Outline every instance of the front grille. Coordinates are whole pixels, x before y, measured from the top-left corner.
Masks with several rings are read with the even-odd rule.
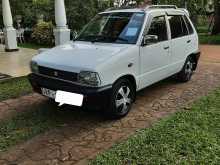
[[[40,66],[39,67],[39,72],[40,74],[48,76],[57,78],[65,80],[73,81],[73,82],[77,81],[78,73],[71,72],[58,70],[46,67]]]

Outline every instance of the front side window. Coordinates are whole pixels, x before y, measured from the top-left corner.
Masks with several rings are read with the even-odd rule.
[[[111,43],[130,44],[134,44],[136,43],[143,24],[145,15],[144,13],[137,13],[123,12],[120,12],[116,13],[107,13],[99,14],[87,25],[85,27],[79,35],[76,40],[79,41],[102,42]]]
[[[158,39],[159,42],[168,40],[167,29],[165,16],[161,16],[157,17],[154,17],[151,23],[151,25],[147,35],[155,35],[159,38]]]
[[[178,15],[174,15],[176,16],[168,16],[169,23],[170,25],[171,33],[171,37],[172,39],[180,37],[187,35],[188,35],[188,31],[184,20],[183,20],[182,16]]]

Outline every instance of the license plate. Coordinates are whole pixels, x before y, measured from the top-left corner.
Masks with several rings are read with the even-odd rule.
[[[82,106],[83,102],[83,98],[84,96],[80,94],[73,93],[62,91],[58,91],[57,90],[56,95],[55,101],[61,104],[58,105],[60,106],[64,104],[67,104],[77,106]]]
[[[55,99],[56,97],[56,91],[50,90],[51,89],[41,88],[42,94],[43,95],[50,98]]]

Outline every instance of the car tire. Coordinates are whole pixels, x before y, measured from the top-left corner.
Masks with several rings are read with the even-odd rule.
[[[131,82],[130,82],[126,79],[119,79],[113,86],[112,93],[110,97],[110,104],[106,112],[107,117],[113,119],[119,119],[127,115],[129,112],[135,99],[136,91],[134,87]]]
[[[183,68],[182,69],[177,75],[177,80],[181,82],[186,82],[190,81],[193,74],[193,66],[194,64],[192,59],[190,56],[188,57],[187,58]]]

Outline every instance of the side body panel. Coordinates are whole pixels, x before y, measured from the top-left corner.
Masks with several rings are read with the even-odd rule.
[[[103,86],[107,85],[112,84],[121,77],[126,75],[130,75],[134,77],[136,79],[136,83],[138,86],[138,81],[136,78],[138,77],[139,71],[139,46],[135,45],[131,45],[130,47],[125,50],[114,56],[110,59],[104,62],[103,64],[99,65],[96,69],[100,74],[100,76],[102,83]]]

